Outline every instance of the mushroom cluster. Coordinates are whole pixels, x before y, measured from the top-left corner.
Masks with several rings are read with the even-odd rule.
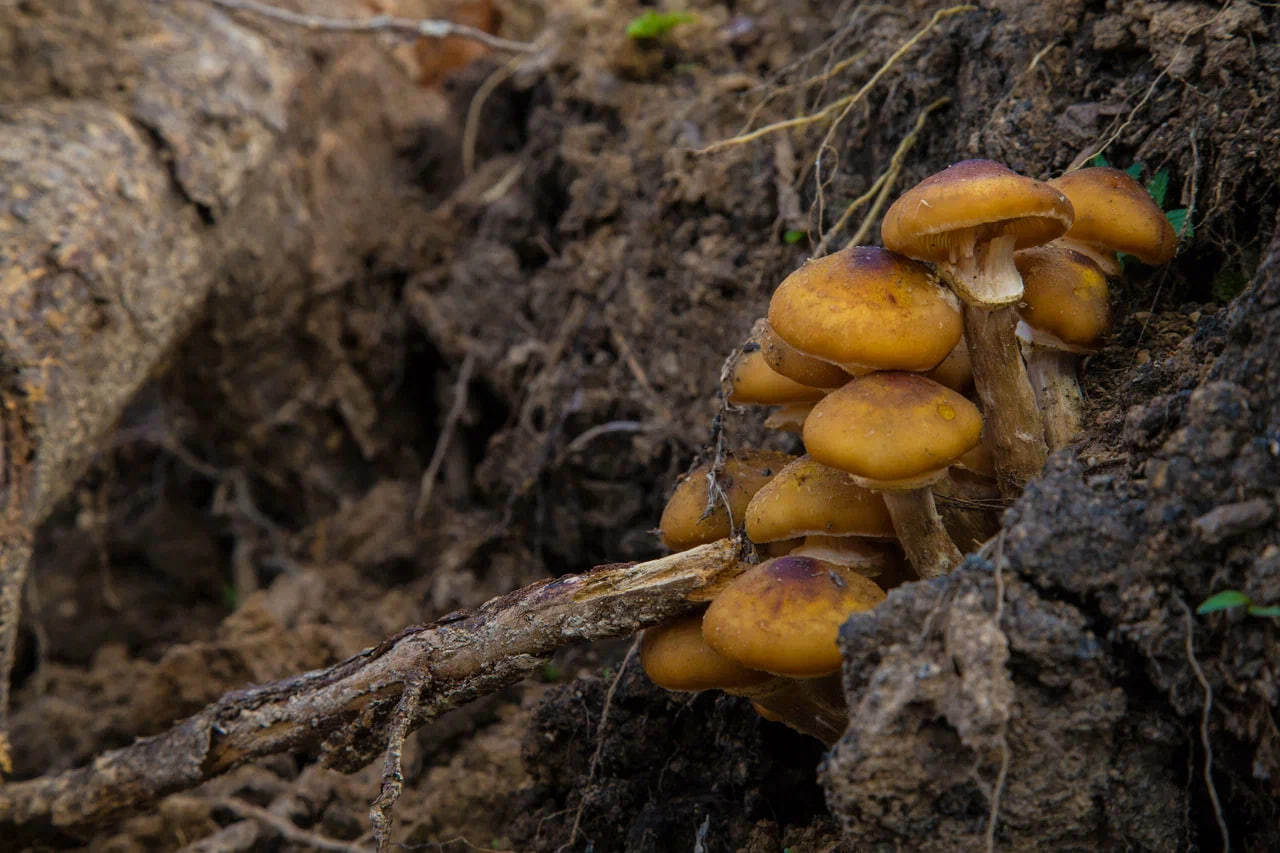
[[[1013,497],[1040,471],[1049,451],[1071,442],[1081,429],[1082,400],[1076,375],[1078,357],[1096,350],[1110,326],[1107,278],[1121,273],[1118,252],[1151,264],[1169,261],[1177,243],[1170,224],[1146,191],[1125,173],[1105,168],[1082,169],[1045,184],[990,161],[971,159],[931,176],[898,198],[884,216],[881,247],[854,246],[808,262],[781,282],[730,371],[730,402],[781,407],[765,425],[801,434],[805,453],[798,456],[749,449],[695,470],[679,483],[661,519],[662,541],[676,551],[744,532],[765,559],[722,589],[705,611],[646,630],[641,661],[655,683],[673,690],[721,689],[751,698],[759,713],[832,743],[844,728],[836,634],[848,615],[874,607],[897,583],[943,576],[999,526],[988,505]],[[947,498],[941,514],[934,493]]]

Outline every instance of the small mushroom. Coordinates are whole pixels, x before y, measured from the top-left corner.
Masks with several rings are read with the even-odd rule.
[[[759,341],[765,362],[776,372],[804,385],[824,389],[833,389],[846,383],[853,377],[850,373],[837,365],[803,353],[791,346],[774,332],[766,319],[762,319],[757,322]]]
[[[1077,362],[1082,355],[1095,352],[1112,325],[1106,275],[1090,257],[1071,249],[1054,246],[1019,252],[1015,259],[1025,283],[1024,303],[1020,310],[1022,319],[1017,328],[1025,350],[1028,374],[1042,411],[1046,439],[1050,450],[1058,450],[1070,443],[1082,431],[1083,397],[1077,378]]]
[[[1107,167],[1091,167],[1070,172],[1049,182],[1068,198],[1076,213],[1070,229],[1054,243],[1087,255],[1108,277],[1117,278],[1124,272],[1116,253],[1124,252],[1147,264],[1163,264],[1172,259],[1177,247],[1177,236],[1167,217],[1140,183],[1123,171]]]
[[[926,266],[903,256],[875,247],[852,247],[809,262],[788,276],[772,294],[768,320],[776,336],[804,354],[836,364],[857,375],[873,370],[928,371],[938,366],[954,348],[963,333],[958,302]]]
[[[746,508],[750,500],[763,485],[795,457],[781,452],[762,450],[746,450],[727,456],[720,469],[717,481],[725,500],[709,501],[709,484],[710,465],[699,466],[679,481],[663,512],[659,528],[663,544],[673,551],[681,551],[732,536],[735,527],[742,527]],[[709,504],[714,509],[707,514]]]
[[[847,568],[808,557],[790,555],[766,561],[734,579],[712,602],[703,619],[702,634],[713,650],[747,667],[799,679],[823,677],[839,670],[841,657],[836,641],[839,628],[851,613],[866,611],[883,601],[886,594],[875,582]]]
[[[1003,489],[1012,496],[1041,471],[1047,455],[1040,414],[1023,365],[1015,333],[1017,318],[1014,307],[1024,290],[1013,259],[1014,251],[1046,243],[1064,234],[1074,219],[1071,204],[1061,191],[988,160],[966,160],[933,175],[899,197],[887,211],[882,224],[882,237],[885,247],[917,259],[931,261],[964,302],[964,327],[977,390],[982,399]]]
[[[920,375],[885,371],[857,379],[818,402],[805,424],[803,438],[810,455],[821,462],[852,474],[858,484],[882,494],[902,546],[920,578],[944,575],[963,557],[939,518],[930,486],[945,476],[948,467],[979,443],[984,421],[976,406],[961,395]]]
[[[825,393],[822,389],[801,384],[776,372],[768,365],[759,346],[752,344],[750,349],[744,351],[734,366],[730,378],[731,385],[730,402],[741,404],[772,405],[813,402],[821,398]]]
[[[768,673],[750,669],[716,652],[704,639],[702,633],[703,612],[699,611],[670,619],[643,632],[640,653],[642,667],[652,682],[668,690],[694,692],[716,688],[730,690],[757,686],[772,679]]]
[[[858,485],[849,473],[825,466],[808,456],[802,456],[789,464],[759,490],[748,505],[746,515],[746,533],[753,542],[763,544],[805,537],[803,544],[789,552],[843,565],[869,577],[893,572],[899,559],[891,543],[896,537],[888,510],[882,497]]]

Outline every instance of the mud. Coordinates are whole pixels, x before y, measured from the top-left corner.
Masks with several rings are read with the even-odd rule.
[[[663,694],[627,665],[602,725],[603,703],[628,646],[572,651],[539,684],[449,715],[411,744],[397,840],[447,849],[712,850],[970,849],[985,843],[1001,761],[1008,760],[995,823],[997,849],[1219,848],[1198,728],[1205,695],[1185,652],[1187,625],[1215,704],[1209,727],[1216,783],[1237,850],[1276,847],[1276,626],[1240,613],[1188,619],[1184,611],[1223,587],[1279,604],[1274,523],[1222,525],[1210,513],[1256,500],[1275,507],[1275,262],[1262,270],[1280,202],[1280,17],[1261,3],[996,1],[938,23],[839,124],[813,173],[826,122],[705,155],[692,151],[751,127],[808,113],[865,83],[940,4],[692,3],[697,20],[650,44],[622,34],[640,6],[498,4],[510,36],[550,33],[547,49],[495,87],[480,110],[475,153],[464,153],[464,123],[475,93],[506,60],[492,55],[425,87],[411,45],[266,27],[270,40],[304,43],[311,72],[296,91],[270,161],[242,198],[217,196],[215,175],[186,174],[193,206],[222,233],[214,290],[201,321],[127,413],[90,471],[41,530],[14,694],[15,773],[22,778],[73,765],[163,727],[227,690],[331,663],[399,629],[543,576],[660,552],[652,531],[672,483],[715,439],[788,449],[789,438],[766,437],[757,412],[729,413],[715,430],[719,368],[781,280],[885,169],[922,109],[944,95],[894,182],[898,191],[958,158],[991,157],[1043,178],[1101,150],[1113,165],[1169,172],[1168,208],[1191,207],[1194,231],[1167,270],[1134,269],[1114,295],[1118,323],[1111,345],[1085,365],[1089,431],[1006,516],[1002,551],[971,562],[951,584],[910,585],[845,629],[847,690],[857,723],[824,764],[820,746],[757,718],[743,700]],[[227,797],[275,808],[304,829],[335,839],[365,839],[378,768],[343,777],[296,756],[244,769],[82,843],[104,850],[162,850],[233,834],[221,849],[307,849],[225,807]],[[78,4],[48,0],[0,10],[0,42],[53,61],[0,89],[14,103],[49,97],[126,102],[138,86],[136,62],[114,46],[145,27],[147,3],[123,3],[106,31],[75,25]],[[419,507],[422,475],[445,429],[453,433],[426,506]],[[401,14],[436,13],[405,0]]]

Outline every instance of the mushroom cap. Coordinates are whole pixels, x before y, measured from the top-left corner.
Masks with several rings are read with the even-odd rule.
[[[1172,259],[1177,247],[1177,235],[1167,217],[1141,184],[1123,171],[1107,167],[1090,167],[1071,172],[1049,182],[1068,198],[1075,210],[1075,218],[1065,238],[1116,252],[1125,252],[1148,264],[1163,264]]]
[[[787,404],[769,414],[762,424],[770,429],[798,434],[802,432],[803,424],[813,407],[814,403],[795,403]]]
[[[929,378],[957,392],[963,392],[973,385],[972,364],[966,340],[962,337],[945,359],[936,367],[926,374]]]
[[[844,536],[862,536],[878,538],[895,538],[893,524],[883,498],[857,484],[849,473],[826,466],[807,455],[792,461],[756,493],[746,509],[746,532],[753,542],[761,543],[811,535]]]
[[[864,485],[881,490],[914,488],[937,479],[954,461],[979,443],[983,420],[976,406],[958,393],[920,375],[898,372],[883,372],[856,379],[818,403],[805,422],[803,440],[810,455],[822,463],[852,473]]]
[[[1083,254],[1066,248],[1052,246],[1033,249],[1015,254],[1015,264],[1024,282],[1024,294],[1020,314],[1023,320],[1034,329],[1047,333],[1073,349],[1093,350],[1111,327],[1112,320],[1106,275],[1093,261]],[[1045,343],[1048,339],[1038,338],[1037,343]]]
[[[971,449],[959,457],[953,465],[963,470],[985,478],[993,478],[997,475],[993,455],[988,441],[982,440]]]
[[[729,537],[732,533],[729,515],[722,501],[717,501],[712,513],[702,518],[708,502],[708,464],[697,468],[679,481],[662,514],[660,530],[663,543],[673,551],[681,551]],[[748,502],[763,485],[794,458],[786,453],[764,450],[746,450],[727,456],[721,468],[718,481],[728,500],[734,525],[742,525]]]
[[[957,299],[928,267],[897,254],[873,247],[852,247],[809,262],[786,278],[772,296],[767,319],[778,337],[802,353],[840,365],[849,370],[930,370],[942,361],[962,336],[962,321]]]
[[[793,347],[776,334],[766,320],[760,320],[759,339],[765,362],[776,372],[803,385],[826,389],[837,388],[852,379],[851,374],[836,364],[803,353]]]
[[[869,610],[885,598],[885,592],[873,581],[846,568],[807,557],[787,556],[763,562],[732,581],[710,605],[703,620],[703,635],[709,645],[719,653],[747,667],[796,678],[820,677],[840,669],[841,657],[836,641],[839,627],[851,613]]]
[[[968,251],[972,244],[1001,236],[1015,237],[1015,250],[1043,244],[1064,234],[1073,221],[1072,205],[1063,192],[1050,185],[1016,173],[991,160],[965,160],[927,178],[898,198],[886,212],[882,225],[882,241],[887,248],[915,258],[942,263]]]
[[[749,345],[750,349],[745,350],[739,357],[732,371],[729,402],[743,404],[773,405],[815,401],[821,398],[825,392],[821,389],[801,384],[776,372],[767,364],[763,353],[757,345]]]
[[[642,666],[651,681],[665,689],[679,691],[697,691],[716,688],[731,689],[754,686],[771,678],[767,673],[749,669],[718,653],[707,644],[702,635],[702,612],[697,612],[672,618],[643,632],[640,653]]]

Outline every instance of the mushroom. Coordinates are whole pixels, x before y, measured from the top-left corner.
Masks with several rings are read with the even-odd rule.
[[[1071,249],[1053,246],[1019,252],[1014,259],[1025,284],[1024,301],[1020,311],[1022,319],[1016,329],[1024,345],[1028,375],[1042,411],[1046,439],[1050,450],[1062,449],[1082,431],[1083,397],[1076,376],[1077,361],[1081,355],[1096,352],[1102,338],[1112,326],[1106,275],[1090,257]]]
[[[967,343],[962,337],[945,359],[937,367],[925,374],[929,378],[951,389],[964,394],[973,383],[973,377],[972,366]]]
[[[804,385],[826,389],[832,389],[843,385],[853,378],[850,373],[837,365],[803,353],[793,347],[776,334],[765,318],[757,321],[758,337],[765,362],[776,372]]]
[[[681,551],[731,536],[735,527],[741,527],[748,502],[765,483],[794,458],[789,454],[765,450],[747,450],[726,456],[716,478],[725,500],[709,501],[709,485],[710,465],[700,465],[679,481],[663,512],[659,528],[663,543],[673,551]],[[713,507],[711,513],[706,512],[709,505]]]
[[[749,343],[735,363],[730,376],[731,388],[729,402],[743,404],[771,405],[813,402],[821,398],[825,393],[822,389],[801,384],[776,372],[768,365],[758,344]]]
[[[947,467],[979,443],[984,420],[975,405],[956,392],[922,376],[900,372],[882,372],[857,379],[818,402],[805,424],[803,439],[811,457],[825,464],[851,473],[859,485],[882,493],[899,539],[919,577],[930,578],[945,574],[963,558],[939,518],[930,486],[945,476]]]
[[[884,600],[885,592],[873,581],[845,567],[810,558],[792,555],[768,560],[733,580],[714,600],[703,618],[703,637],[720,654],[748,667],[800,680],[790,690],[767,693],[755,689],[750,697],[793,727],[833,744],[848,724],[839,684],[840,652],[836,642],[840,626],[853,613],[868,610]]]
[[[1094,261],[1108,277],[1119,278],[1124,271],[1116,253],[1127,253],[1148,264],[1163,264],[1171,260],[1176,250],[1177,236],[1167,217],[1140,183],[1123,171],[1107,167],[1091,167],[1070,172],[1049,182],[1066,196],[1074,208],[1075,218],[1070,228],[1056,243],[1084,254]]]
[[[803,354],[836,364],[857,375],[872,370],[928,371],[938,366],[955,347],[963,332],[958,303],[927,267],[898,254],[874,247],[851,247],[809,262],[789,275],[777,288],[770,301],[768,318],[774,334]]]
[[[1074,218],[1071,205],[1061,191],[988,160],[967,160],[929,177],[897,199],[885,214],[881,236],[886,248],[937,264],[939,273],[964,302],[964,332],[968,343],[976,387],[983,402],[1003,491],[1012,496],[1041,471],[1047,455],[1041,419],[1020,355],[1015,330],[1017,319],[1014,307],[1024,290],[1013,260],[1013,251],[1047,243],[1065,233]]]
[[[800,732],[820,738],[830,746],[843,730],[847,717],[842,695],[832,696],[829,688],[816,690],[806,684],[746,667],[714,650],[704,639],[702,631],[703,611],[671,618],[643,632],[641,642],[641,664],[651,681],[664,689],[683,692],[697,692],[717,688],[731,695],[748,697],[759,714],[770,720],[783,722]]]
[[[750,669],[716,652],[704,639],[702,633],[703,612],[699,611],[671,618],[642,632],[640,655],[642,667],[652,682],[668,690],[694,692],[716,688],[728,691],[757,686],[772,679],[768,673]]]
[[[888,510],[882,497],[858,485],[848,473],[826,466],[805,455],[789,464],[755,494],[746,510],[746,533],[758,545],[805,537],[802,545],[790,550],[791,554],[809,556],[843,565],[869,577],[892,573],[899,558],[890,544],[896,537]]]

